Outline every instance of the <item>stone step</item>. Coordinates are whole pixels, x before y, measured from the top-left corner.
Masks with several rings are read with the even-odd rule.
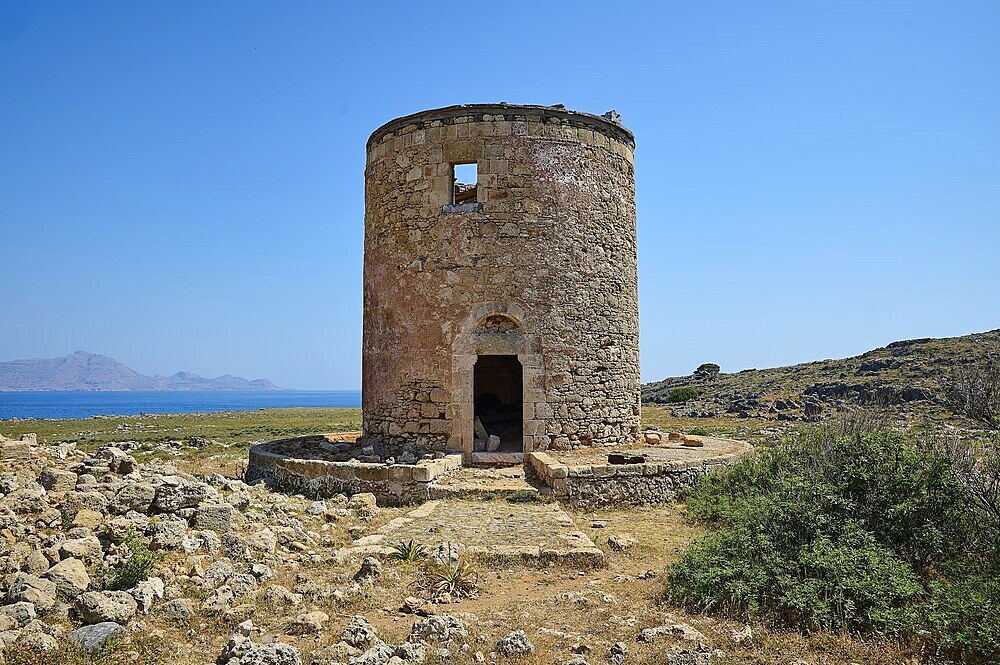
[[[521,492],[538,494],[538,489],[531,485],[525,478],[523,465],[519,467],[495,468],[465,467],[454,473],[439,479],[429,485],[431,498],[449,498],[472,497],[490,494],[502,497]]]
[[[472,452],[471,459],[472,466],[481,467],[501,467],[518,466],[523,465],[524,459],[524,452]]]

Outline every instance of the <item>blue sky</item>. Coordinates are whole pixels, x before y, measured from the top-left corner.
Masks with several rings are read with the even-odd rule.
[[[556,103],[598,114],[615,107],[635,134],[643,380],[688,373],[701,362],[716,361],[727,371],[852,355],[900,338],[956,335],[1000,326],[1000,2],[731,2],[652,3],[12,2],[0,4],[0,249],[0,359],[59,356],[80,349],[110,355],[145,373],[195,372],[269,378],[288,388],[346,388],[360,385],[364,144],[370,132],[390,118],[428,108],[471,102]]]

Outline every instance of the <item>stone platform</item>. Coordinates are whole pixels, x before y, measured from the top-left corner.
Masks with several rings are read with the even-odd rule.
[[[392,552],[392,544],[411,541],[424,545],[431,553],[440,546],[458,549],[486,562],[538,565],[549,563],[587,568],[605,566],[604,554],[587,535],[578,529],[570,516],[555,503],[510,503],[502,499],[490,500],[437,500],[431,501],[388,523],[375,534],[361,538],[343,552],[343,556],[385,555]]]
[[[551,451],[530,453],[527,457],[531,473],[550,488],[556,498],[575,507],[589,507],[605,505],[635,505],[667,502],[673,500],[682,488],[693,484],[699,476],[732,464],[753,450],[752,446],[746,442],[719,438],[672,434],[670,439],[654,445],[627,447],[578,449],[571,451]]]
[[[453,473],[462,467],[462,455],[455,454],[418,460],[411,464],[361,461],[372,457],[361,455],[354,457],[341,451],[345,444],[355,444],[359,433],[352,432],[298,437],[259,444],[250,448],[248,465],[245,476],[247,483],[266,478],[279,488],[316,498],[327,497],[339,494],[373,493],[381,505],[402,505],[420,503],[431,498],[430,486],[437,479]]]
[[[699,476],[733,463],[753,449],[746,442],[710,437],[646,432],[643,446],[588,447],[565,451],[552,450],[524,454],[525,464],[512,467],[464,467],[461,453],[431,453],[418,460],[413,453],[400,454],[409,463],[397,463],[395,458],[376,455],[371,447],[358,444],[358,432],[307,436],[269,442],[251,447],[246,477],[248,483],[265,478],[279,488],[317,498],[340,494],[373,493],[381,505],[419,504],[433,499],[471,497],[490,498],[516,494],[548,494],[575,507],[661,503],[674,500],[679,490],[694,483]]]

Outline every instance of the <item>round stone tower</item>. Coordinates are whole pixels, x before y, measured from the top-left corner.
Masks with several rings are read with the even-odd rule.
[[[640,395],[635,197],[633,160],[634,138],[613,112],[599,116],[554,107],[486,104],[445,107],[392,120],[373,132],[367,144],[364,281],[363,384],[364,439],[391,449],[462,452],[467,460],[512,461],[521,453],[552,448],[636,443],[639,435]]]

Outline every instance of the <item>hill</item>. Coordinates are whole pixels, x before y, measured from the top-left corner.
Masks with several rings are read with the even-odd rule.
[[[109,357],[79,351],[67,356],[48,359],[25,359],[0,362],[0,391],[182,391],[215,390],[266,391],[277,390],[277,386],[267,379],[248,380],[240,377],[225,375],[213,378],[207,378],[188,372],[179,372],[169,377],[144,375]]]
[[[950,338],[928,338],[898,341],[853,357],[836,360],[831,359],[769,369],[750,369],[735,373],[718,375],[714,378],[672,377],[642,386],[642,400],[647,403],[670,403],[670,391],[675,388],[690,387],[698,391],[698,396],[681,403],[674,404],[673,415],[680,417],[716,417],[727,415],[743,418],[760,418],[782,420],[815,420],[823,418],[851,405],[885,405],[906,416],[947,414],[940,397],[940,380],[954,365],[966,363],[1000,347],[1000,329],[992,331]]]

